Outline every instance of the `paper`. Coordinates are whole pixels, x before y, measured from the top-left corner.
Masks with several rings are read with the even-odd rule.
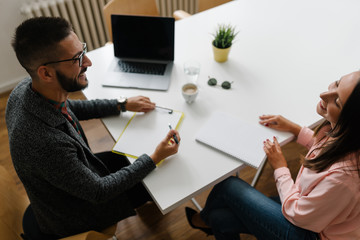
[[[149,155],[153,153],[158,145],[166,136],[169,131],[169,123],[174,129],[178,129],[180,123],[183,117],[183,113],[178,111],[173,111],[170,115],[168,111],[161,109],[156,109],[152,111],[147,113],[134,113],[133,117],[129,121],[113,148],[113,152],[119,153],[127,156],[131,158],[135,159],[145,153]],[[134,160],[128,159],[132,162]]]
[[[263,141],[267,139],[272,139],[276,132],[257,123],[255,124],[250,124],[239,119],[227,113],[219,112],[215,112],[199,131],[196,136],[196,140],[241,160],[245,163],[253,167],[258,168],[266,156],[266,155],[263,149]]]

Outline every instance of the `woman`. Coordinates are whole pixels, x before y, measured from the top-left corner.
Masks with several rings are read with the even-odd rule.
[[[293,133],[297,138],[297,142],[304,145],[310,149],[303,162],[295,182],[292,179],[285,159],[276,138],[272,142],[268,139],[264,141],[264,150],[273,169],[279,198],[275,199],[268,198],[239,178],[231,177],[215,186],[209,196],[204,209],[199,213],[187,207],[186,213],[190,225],[209,234],[214,234],[217,240],[240,239],[239,233],[248,233],[254,235],[259,239],[360,239],[360,139],[360,71],[346,75],[329,86],[328,90],[320,95],[320,101],[317,106],[317,113],[324,117],[324,121],[314,132],[306,127],[301,127],[281,116],[267,115],[260,116],[260,123],[270,128]]]

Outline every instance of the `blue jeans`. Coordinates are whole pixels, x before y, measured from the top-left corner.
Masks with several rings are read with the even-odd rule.
[[[286,239],[297,240],[314,240],[319,238],[317,233],[297,227],[291,223],[283,216],[280,203],[275,201],[264,195],[239,178],[231,177],[215,186],[208,197],[205,207],[201,212],[201,217],[207,225],[211,227],[217,240],[240,240],[239,233],[253,234],[258,240]]]

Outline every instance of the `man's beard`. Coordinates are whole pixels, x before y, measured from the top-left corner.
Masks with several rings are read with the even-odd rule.
[[[74,92],[79,91],[85,89],[88,85],[88,83],[85,84],[87,85],[81,85],[78,80],[80,75],[85,72],[86,72],[87,68],[84,68],[77,77],[77,78],[72,79],[67,77],[58,71],[56,71],[57,78],[62,88],[68,92]]]

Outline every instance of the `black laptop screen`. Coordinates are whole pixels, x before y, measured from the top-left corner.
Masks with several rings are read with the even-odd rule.
[[[148,60],[163,60],[170,61],[174,60],[174,18],[160,17],[137,16],[123,15],[111,15],[112,28],[114,48],[114,52],[116,57],[122,58]]]

